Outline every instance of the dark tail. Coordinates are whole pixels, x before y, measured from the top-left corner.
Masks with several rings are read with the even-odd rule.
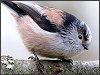
[[[18,5],[10,1],[2,1],[3,5],[4,4],[15,11],[18,15],[25,15],[25,13],[22,9],[17,6]]]

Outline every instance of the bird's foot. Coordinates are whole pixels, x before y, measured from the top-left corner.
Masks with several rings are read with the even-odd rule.
[[[38,71],[40,74],[44,74],[44,67],[41,63],[37,55],[34,50],[33,48],[32,51],[34,55],[34,57],[32,56],[29,57],[30,60],[30,58],[34,60]]]
[[[35,61],[36,60],[35,57],[31,56],[27,59],[29,60],[30,59]]]
[[[73,65],[73,60],[71,59],[62,59],[62,61],[66,62]]]
[[[71,59],[64,59],[63,57],[62,61],[64,62],[64,66],[65,66],[70,69],[72,68],[73,64],[73,60]]]
[[[39,59],[39,58],[31,56],[27,59],[29,60],[30,59],[34,61],[35,61],[36,66],[39,73],[43,74],[44,67],[41,63]]]

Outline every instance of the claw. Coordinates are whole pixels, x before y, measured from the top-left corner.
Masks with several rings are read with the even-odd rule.
[[[35,57],[31,56],[27,59],[29,60],[30,59],[35,61],[36,60]]]
[[[73,60],[71,59],[64,59],[64,58],[61,60],[72,64],[73,66]]]
[[[72,67],[73,65],[73,60],[71,59],[66,59],[62,58],[62,61],[64,61],[64,67],[65,65],[67,69],[68,67],[69,71]]]

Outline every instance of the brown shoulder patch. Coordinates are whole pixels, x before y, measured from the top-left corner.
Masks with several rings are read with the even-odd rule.
[[[50,22],[55,24],[56,25],[62,25],[64,20],[63,18],[64,16],[63,11],[58,9],[52,8],[50,8],[46,7],[45,11],[45,15],[48,17],[46,17]]]

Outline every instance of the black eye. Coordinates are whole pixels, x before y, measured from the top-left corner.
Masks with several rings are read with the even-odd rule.
[[[78,39],[82,39],[82,35],[77,36],[80,38]]]

